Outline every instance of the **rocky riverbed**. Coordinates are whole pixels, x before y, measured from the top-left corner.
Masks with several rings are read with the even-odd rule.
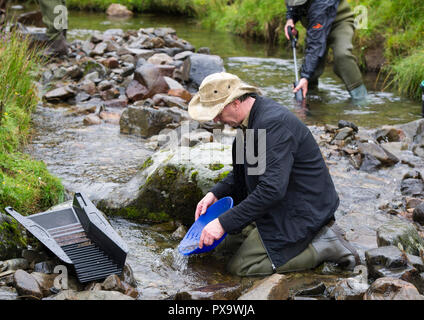
[[[39,83],[40,104],[34,118],[36,133],[27,151],[46,163],[50,171],[61,178],[70,196],[75,191],[84,191],[110,219],[111,223],[129,245],[130,251],[126,271],[121,277],[111,275],[105,281],[81,285],[71,276],[67,290],[55,289],[52,266],[61,263],[37,246],[22,251],[22,246],[8,240],[21,231],[15,227],[0,234],[8,245],[0,248],[0,299],[111,299],[249,299],[422,299],[424,290],[423,232],[424,196],[424,181],[420,172],[424,166],[424,121],[418,120],[410,123],[371,129],[358,128],[354,123],[342,121],[324,126],[310,126],[326,160],[341,200],[336,217],[347,238],[359,252],[364,267],[349,274],[329,263],[309,272],[278,275],[263,279],[241,279],[225,274],[222,258],[209,254],[183,259],[175,249],[193,219],[194,207],[211,186],[226,176],[231,169],[231,144],[235,134],[234,130],[212,123],[199,123],[190,119],[187,112],[187,104],[206,75],[225,70],[222,58],[212,54],[208,48],[195,48],[188,42],[177,37],[175,30],[168,28],[147,28],[128,31],[114,29],[95,33],[86,41],[76,40],[71,43],[69,58],[50,61],[43,70]]]

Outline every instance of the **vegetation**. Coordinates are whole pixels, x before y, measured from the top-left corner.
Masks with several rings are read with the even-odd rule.
[[[25,214],[29,214],[44,210],[53,205],[63,200],[64,191],[63,187],[58,179],[49,174],[44,163],[32,159],[22,152],[30,134],[31,114],[35,107],[38,100],[33,81],[40,62],[39,58],[35,52],[28,49],[28,43],[15,34],[7,34],[0,42],[0,103],[2,107],[0,113],[0,210],[7,206],[12,206],[16,210]]]

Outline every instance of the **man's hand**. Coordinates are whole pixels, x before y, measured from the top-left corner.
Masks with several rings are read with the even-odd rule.
[[[198,204],[196,208],[195,216],[195,220],[196,220],[200,217],[199,216],[205,213],[207,209],[208,208],[218,200],[215,195],[211,192],[210,192],[205,195],[205,196]]]
[[[295,37],[297,33],[297,29],[296,31],[293,19],[288,19],[285,26],[284,31],[285,29],[285,35],[288,40],[290,40],[290,37],[288,31],[288,27],[291,26],[292,28],[293,37],[294,35]]]
[[[303,96],[306,100],[306,96],[308,89],[308,80],[306,78],[302,78],[299,82],[296,88],[293,89],[293,93],[295,93],[302,89]]]
[[[208,224],[206,226],[203,230],[200,239],[199,244],[199,248],[202,249],[203,245],[208,246],[212,245],[214,241],[219,239],[223,236],[225,232],[220,223],[218,219],[219,218],[216,218]]]

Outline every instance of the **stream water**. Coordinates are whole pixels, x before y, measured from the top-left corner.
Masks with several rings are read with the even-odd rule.
[[[34,114],[34,137],[27,150],[36,158],[44,161],[51,172],[61,178],[68,192],[83,191],[94,197],[100,196],[115,186],[129,181],[151,152],[145,147],[142,139],[119,134],[119,126],[108,124],[85,127],[82,122],[83,116],[69,115],[69,106],[45,107],[41,103]],[[167,26],[175,29],[179,37],[187,40],[197,48],[207,45],[213,53],[224,58],[226,70],[238,75],[245,81],[258,86],[268,95],[295,111],[290,87],[294,77],[290,51],[280,47],[271,49],[265,44],[243,39],[226,33],[211,31],[201,28],[194,19],[146,14],[123,20],[111,20],[101,13],[70,12],[69,39],[86,38],[95,30],[103,30],[115,28],[126,29]],[[184,258],[174,251],[178,244],[170,236],[173,229],[168,226],[156,226],[142,225],[117,218],[110,221],[128,244],[130,250],[128,261],[135,273],[142,299],[162,299],[184,289],[219,283],[236,279],[227,275],[221,264],[210,259]],[[329,167],[341,199],[341,205],[337,213],[339,223],[347,232],[348,237],[363,256],[365,249],[376,247],[375,228],[392,217],[375,213],[380,204],[398,194],[400,179],[409,168],[406,164],[400,164],[389,170],[382,170],[375,174],[360,172],[352,176],[347,160],[336,158]],[[400,97],[391,92],[382,92],[375,90],[381,86],[372,75],[365,78],[370,92],[371,105],[364,107],[355,107],[350,104],[348,94],[340,80],[327,68],[320,82],[319,90],[310,97],[308,114],[298,114],[307,125],[337,124],[340,119],[352,121],[362,127],[371,128],[386,124],[404,123],[420,118],[420,104]],[[421,161],[408,154],[418,165],[422,167]]]

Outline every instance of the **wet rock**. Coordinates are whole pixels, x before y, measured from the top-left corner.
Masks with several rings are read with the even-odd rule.
[[[380,226],[377,230],[377,243],[379,247],[388,246],[396,246],[400,243],[405,251],[410,254],[415,255],[419,255],[419,245],[424,246],[424,240],[420,236],[414,225],[410,222],[404,221],[398,218],[394,217],[392,220],[385,223]]]
[[[420,202],[417,207],[414,209],[413,214],[413,221],[414,221],[420,224],[420,225],[424,225],[424,202]]]
[[[129,63],[134,65],[138,61],[136,61],[135,57],[129,54],[125,54],[127,55],[122,55],[120,58],[122,62],[124,62]],[[119,66],[115,66],[116,69]],[[137,60],[140,61],[140,59]]]
[[[193,54],[193,52],[191,51],[184,51],[182,52],[181,52],[177,54],[173,57],[175,61],[176,60],[184,60],[189,56]]]
[[[125,98],[119,98],[108,101],[106,101],[102,104],[107,108],[125,108],[128,104],[128,100]]]
[[[29,265],[28,260],[27,260],[23,258],[14,258],[16,259],[11,259],[1,262],[0,263],[0,272],[9,271],[14,271],[19,269],[23,269],[25,270],[29,268]]]
[[[107,43],[103,42],[99,43],[95,46],[95,48],[90,52],[90,56],[92,57],[97,56],[102,56],[105,52],[107,48]]]
[[[183,86],[177,81],[169,77],[165,76],[164,78],[168,85],[170,91],[171,90],[185,90]]]
[[[213,137],[212,133],[203,129],[199,129],[199,130],[192,131],[184,134],[181,139],[181,145],[184,146],[192,147],[200,143],[204,143],[213,142]]]
[[[96,84],[100,83],[103,80],[101,79],[103,78],[99,77],[99,73],[96,71],[89,73],[88,74],[84,76],[83,80],[86,81],[91,81],[95,83]]]
[[[377,159],[373,156],[368,154],[362,155],[364,156],[359,155],[361,159],[357,162],[351,162],[356,168],[359,163],[359,169],[362,171],[369,172],[373,172],[378,170],[382,165],[382,163]]]
[[[164,53],[157,53],[150,57],[147,61],[149,63],[157,65],[162,65],[169,64],[173,62],[173,60],[171,57]]]
[[[90,58],[83,61],[82,61],[80,66],[83,71],[84,75],[85,76],[91,73],[96,72],[98,73],[98,77],[102,79],[106,77],[108,72],[107,71],[106,67],[100,63]]]
[[[362,300],[365,293],[369,289],[368,278],[368,272],[366,267],[362,265],[355,267],[354,272],[361,271],[361,273],[359,276],[343,279],[338,282],[331,293],[331,296],[338,300]]]
[[[121,115],[118,113],[105,111],[101,111],[99,114],[99,118],[103,120],[108,123],[119,125],[120,117]]]
[[[104,281],[102,284],[102,286],[103,290],[112,291],[118,291],[124,293],[125,291],[125,289],[121,282],[120,278],[116,275],[109,275]]]
[[[43,97],[47,102],[56,103],[63,101],[65,101],[70,98],[72,98],[76,95],[75,91],[68,86],[64,86],[53,90],[46,93]]]
[[[57,276],[57,274],[47,274],[38,272],[34,272],[30,274],[35,280],[39,286],[40,289],[44,298],[52,294],[53,293],[49,290],[54,286],[54,281]]]
[[[43,261],[36,263],[34,266],[34,271],[36,272],[40,272],[49,274],[54,272],[54,268],[56,267],[56,263],[53,261]]]
[[[94,95],[96,92],[97,94],[97,89],[96,85],[93,81],[89,80],[85,80],[79,84],[79,89],[83,91],[89,95]]]
[[[102,91],[100,93],[101,98],[105,101],[109,101],[119,97],[120,95],[120,91],[116,88],[112,87],[112,88]]]
[[[185,100],[181,98],[173,96],[169,96],[164,94],[156,94],[152,99],[155,105],[165,105],[169,107],[177,107],[182,109],[187,110],[187,104]]]
[[[23,237],[17,223],[13,221],[10,217],[0,213],[0,260],[3,260],[21,256],[22,249],[26,247],[26,245]]]
[[[106,13],[108,16],[117,17],[129,17],[133,15],[132,11],[128,10],[129,9],[125,6],[120,4],[113,3],[115,4],[111,4],[106,11]]]
[[[189,103],[192,98],[192,96],[187,90],[183,89],[171,89],[168,91],[168,95],[178,97],[182,99],[187,103]]]
[[[185,226],[181,225],[172,233],[171,237],[174,239],[179,240],[183,239],[187,232],[187,228]]]
[[[422,260],[417,256],[402,253],[398,247],[392,246],[383,247],[372,249],[365,252],[365,257],[370,277],[374,279],[390,276],[388,277],[400,278],[407,272],[414,270],[420,271],[418,273],[424,272],[424,265]]]
[[[204,143],[191,148],[185,147],[174,147],[167,149],[162,149],[152,155],[149,159],[149,163],[126,185],[121,188],[112,191],[98,206],[107,210],[117,210],[119,215],[126,217],[130,214],[135,219],[142,221],[166,221],[171,218],[181,221],[186,226],[192,225],[194,219],[193,214],[198,202],[209,189],[227,175],[231,168],[231,145],[224,145],[216,143]],[[175,134],[177,130],[172,130],[168,135],[162,134],[159,138],[165,140],[171,138],[178,144],[178,138]],[[213,171],[210,166],[211,163],[216,164]]]
[[[409,196],[419,198],[424,198],[424,184],[422,180],[420,179],[415,179],[410,178],[402,180],[400,188],[401,193],[405,196]]]
[[[375,134],[375,138],[379,143],[386,142],[398,142],[401,140],[401,136],[404,135],[401,130],[398,129],[392,126],[384,126],[381,128],[376,130]]]
[[[358,142],[358,148],[361,154],[371,156],[375,158],[379,161],[380,161],[382,165],[387,166],[391,166],[399,162],[399,159],[384,149],[384,147],[378,145],[373,143],[364,143]]]
[[[182,51],[194,51],[195,48],[189,43],[183,39],[180,39],[175,35],[168,34],[163,37],[164,42],[165,40],[165,44],[167,47],[176,48],[174,47],[182,49]]]
[[[96,125],[101,124],[102,121],[101,120],[97,115],[91,114],[90,114],[83,119],[83,123],[86,125]]]
[[[128,284],[133,287],[137,287],[137,282],[134,276],[134,275],[133,271],[131,267],[127,262],[124,266],[122,273],[120,276],[121,281]]]
[[[121,129],[121,133],[132,134],[138,135],[145,138],[158,134],[161,130],[165,129],[167,125],[173,122],[178,123],[183,120],[180,115],[167,108],[161,107],[157,108],[145,107],[129,106],[122,114],[120,123]]]
[[[126,94],[129,100],[133,102],[145,99],[147,98],[149,92],[148,89],[137,81],[136,80],[132,80],[126,89]]]
[[[0,286],[0,300],[16,300],[18,296],[16,289],[12,287],[4,286]]]
[[[287,300],[289,295],[289,289],[287,284],[287,280],[285,276],[280,274],[273,274],[273,275],[259,281],[252,286],[248,291],[238,298],[238,300]]]
[[[319,296],[324,295],[325,292],[327,288],[326,288],[325,284],[321,282],[317,285],[309,288],[303,289],[297,292],[296,291],[296,296]]]
[[[219,283],[198,288],[186,291],[179,292],[175,295],[174,300],[234,300],[238,298],[241,294],[243,287],[241,283]]]
[[[414,209],[424,202],[424,200],[423,199],[407,197],[405,198],[406,206],[405,204],[406,209]],[[424,210],[424,208],[420,208],[420,210]],[[419,214],[421,214],[420,212]]]
[[[157,37],[161,37],[162,38],[168,35],[176,35],[176,33],[175,29],[167,27],[161,27],[159,28],[155,28],[153,32]]]
[[[102,63],[108,68],[111,69],[119,68],[119,62],[116,58],[112,57],[107,59]],[[130,57],[133,59],[131,55]],[[122,57],[121,58],[122,60]]]
[[[114,291],[106,291],[102,290],[90,291],[85,291],[79,292],[72,290],[63,290],[59,294],[51,296],[44,300],[133,300],[135,299],[120,292]]]
[[[134,80],[136,80],[142,85],[146,87],[149,91],[147,97],[152,97],[158,93],[166,93],[169,91],[169,87],[167,83],[164,78],[160,68],[154,65],[150,64],[144,64],[134,72]]]
[[[100,82],[97,86],[97,87],[100,91],[104,91],[112,88],[113,86],[112,82],[111,82],[108,80],[104,80]]]
[[[67,77],[77,81],[82,78],[83,74],[82,70],[78,67],[80,66],[72,66],[68,68],[67,67],[65,77]]]
[[[24,296],[31,299],[40,299],[44,296],[43,295],[39,286],[37,282],[33,276],[23,270],[17,270],[14,275],[15,288],[20,296]]]
[[[209,75],[218,72],[224,72],[225,70],[222,58],[218,56],[214,55],[207,55],[195,53],[187,57],[187,58],[184,62],[183,68],[182,77],[184,81],[191,81],[193,85],[193,88],[197,90],[204,79]]]
[[[344,140],[349,137],[351,137],[354,135],[354,131],[352,128],[348,127],[346,127],[336,130],[334,140]]]
[[[358,132],[358,128],[354,123],[344,120],[340,120],[338,123],[338,128],[349,128],[353,129],[356,133]]]
[[[424,300],[424,296],[420,295],[416,287],[409,283],[405,281],[395,278],[385,277],[376,280],[370,287],[367,291],[364,296],[364,300]]]
[[[415,155],[422,158],[424,157],[424,144],[417,144],[413,146],[412,150],[414,154]]]

